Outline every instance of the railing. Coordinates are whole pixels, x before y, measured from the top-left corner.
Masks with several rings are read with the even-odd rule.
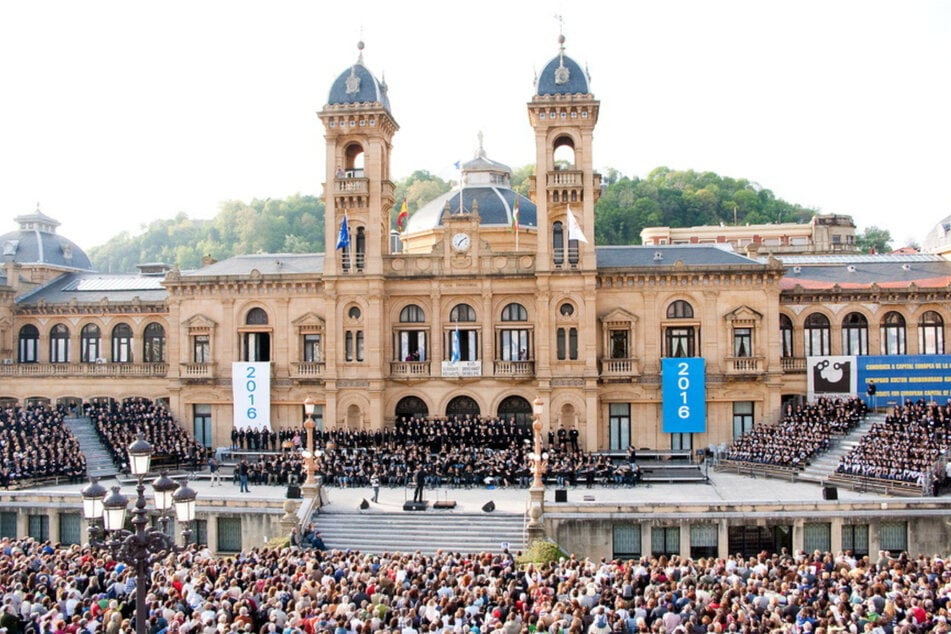
[[[121,377],[154,377],[161,378],[167,375],[168,363],[16,363],[0,365],[0,377],[34,377],[38,378],[55,377],[102,377],[106,378]]]
[[[763,357],[727,357],[727,362],[731,373],[758,373],[763,371]]]
[[[369,179],[365,178],[335,178],[335,194],[367,194],[369,191]]]
[[[215,368],[216,364],[212,363],[180,363],[181,371],[181,376],[186,379],[211,379],[215,378]]]
[[[719,471],[731,471],[741,475],[746,475],[752,477],[757,476],[795,481],[800,469],[796,467],[734,460],[731,460],[721,457],[716,468]]]
[[[526,360],[518,361],[495,360],[494,365],[494,375],[498,377],[529,377],[534,376],[534,362]]]
[[[628,378],[640,375],[637,358],[607,358],[601,360],[601,374],[603,378]]]
[[[323,375],[325,368],[325,363],[321,361],[319,362],[298,362],[292,363],[294,370],[294,378],[317,378]]]
[[[781,366],[784,372],[806,372],[806,357],[781,357]]]
[[[547,174],[547,187],[581,187],[583,184],[584,172],[579,170],[556,170]]]
[[[395,361],[390,363],[390,374],[391,378],[428,378],[430,375],[430,361]]]

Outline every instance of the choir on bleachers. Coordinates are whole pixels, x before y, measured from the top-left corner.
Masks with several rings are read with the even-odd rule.
[[[86,464],[77,441],[64,422],[66,411],[63,406],[51,407],[44,405],[30,405],[26,407],[17,406],[0,409],[0,488],[17,484],[62,477],[71,482],[79,482],[85,478]]]

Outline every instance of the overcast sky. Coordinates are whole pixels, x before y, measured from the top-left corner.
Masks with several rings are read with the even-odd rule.
[[[36,207],[62,223],[58,231],[88,250],[123,230],[138,234],[149,222],[183,213],[196,218],[213,218],[221,201],[322,193],[324,145],[322,126],[315,113],[325,105],[332,81],[357,59],[357,41],[365,40],[364,64],[388,84],[393,114],[401,128],[394,139],[393,180],[423,168],[448,179],[454,161],[472,157],[481,130],[489,157],[516,168],[534,161],[534,140],[526,112],[535,74],[557,53],[558,14],[562,15],[567,54],[591,71],[591,88],[602,107],[594,147],[596,168],[644,178],[657,165],[754,180],[788,201],[853,216],[860,230],[872,225],[888,229],[898,245],[921,240],[951,209],[951,1],[656,1],[569,3],[531,0],[466,2],[367,0],[360,2],[166,0],[162,2],[13,0],[0,3],[0,234],[16,229],[13,218]]]

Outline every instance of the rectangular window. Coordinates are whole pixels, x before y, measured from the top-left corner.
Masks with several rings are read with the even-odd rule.
[[[690,525],[690,558],[697,559],[703,557],[716,557],[718,553],[718,528],[716,524],[703,523]]]
[[[844,551],[850,551],[854,557],[863,557],[869,555],[869,526],[866,524],[856,524],[854,525],[843,525],[842,530],[842,547]]]
[[[239,552],[242,548],[241,522],[240,518],[219,517],[217,521],[218,534],[217,543],[217,550],[220,552]]]
[[[303,361],[306,363],[317,363],[322,361],[321,350],[321,334],[312,333],[303,335]]]
[[[364,361],[365,357],[365,347],[364,332],[360,330],[356,332],[356,360],[360,362]]]
[[[28,516],[28,536],[40,542],[45,541],[49,539],[49,516],[44,514],[32,514]]]
[[[34,363],[38,362],[38,347],[39,343],[38,339],[22,338],[19,341],[20,346],[19,363]]]
[[[192,534],[189,540],[189,543],[201,545],[207,545],[208,541],[207,520],[203,519],[195,519],[192,524]]]
[[[50,342],[50,363],[68,363],[69,357],[68,353],[69,347],[69,339],[64,337],[53,337]]]
[[[455,345],[458,345],[459,355],[459,360],[464,361],[475,361],[479,360],[478,347],[478,330],[469,330],[461,329],[459,330],[450,330],[446,333],[445,360],[450,361],[452,357],[452,352]]]
[[[746,358],[752,356],[752,328],[735,328],[733,332],[734,353],[734,357]]]
[[[733,438],[736,439],[753,429],[754,403],[750,401],[733,402]]]
[[[578,333],[577,328],[568,328],[569,352],[569,359],[574,360],[578,360]]]
[[[637,524],[624,524],[613,526],[613,558],[618,558],[635,559],[641,557],[641,526]]]
[[[808,553],[816,551],[827,552],[831,551],[831,524],[827,522],[813,523],[806,522],[803,528],[803,549]]]
[[[612,330],[610,333],[610,358],[615,359],[625,359],[629,358],[628,334],[628,330]]]
[[[651,553],[653,557],[677,555],[680,551],[680,527],[651,527]]]
[[[397,360],[402,361],[424,361],[427,357],[426,331],[399,331],[397,339]]]
[[[944,354],[943,326],[933,326],[928,325],[924,326],[919,326],[920,340],[919,345],[921,354],[927,354],[931,355]]]
[[[692,451],[692,433],[679,433],[675,432],[670,434],[671,438],[671,451]]]
[[[195,440],[205,447],[212,447],[212,412],[210,404],[193,404],[193,432]]]
[[[125,337],[114,337],[112,341],[113,348],[112,351],[112,361],[116,363],[132,363],[132,355],[133,343],[131,338]]]
[[[499,340],[499,350],[500,358],[505,361],[527,360],[529,347],[529,330],[501,330]]]
[[[907,534],[907,522],[901,521],[895,521],[891,522],[882,522],[880,526],[880,547],[884,550],[888,550],[894,557],[902,552],[907,551],[908,547]]]
[[[345,358],[347,362],[362,362],[364,359],[364,334],[361,329],[356,331],[346,331],[345,336]]]
[[[210,340],[209,335],[197,335],[193,337],[193,362],[199,364],[211,363],[210,344]]]
[[[17,512],[4,511],[0,513],[0,537],[7,537],[14,538],[18,536],[17,523]]]
[[[630,404],[626,403],[609,403],[609,447],[611,451],[621,451],[626,450],[630,445],[630,427],[631,421]]]
[[[781,331],[782,358],[791,358],[794,356],[793,343],[793,330],[790,328],[782,328]]]
[[[96,337],[83,337],[81,340],[81,363],[94,363],[100,358],[100,338]]]
[[[695,357],[695,334],[693,328],[666,328],[666,357],[678,358]]]
[[[59,516],[59,541],[63,544],[70,545],[83,543],[83,537],[81,522],[81,515],[78,513],[61,513]]]
[[[567,343],[566,328],[558,328],[556,334],[556,352],[558,360],[567,360]]]

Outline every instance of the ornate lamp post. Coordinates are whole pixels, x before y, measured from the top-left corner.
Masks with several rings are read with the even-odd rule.
[[[144,479],[149,469],[152,446],[141,437],[129,446],[130,472],[137,477],[136,499],[131,522],[134,531],[125,530],[124,526],[129,498],[121,494],[118,486],[112,488],[111,494],[92,477],[82,492],[84,518],[89,522],[89,540],[91,545],[109,549],[116,559],[132,567],[136,576],[135,618],[136,634],[145,634],[147,630],[146,595],[150,580],[149,572],[152,565],[170,553],[179,550],[173,538],[167,535],[168,513],[174,503],[179,520],[186,528],[183,532],[183,538],[186,542],[191,531],[187,528],[194,519],[196,493],[186,485],[179,486],[163,473],[153,482],[155,508],[160,512],[161,529],[150,527],[149,522]]]
[[[304,402],[304,406],[305,416],[304,427],[307,431],[307,438],[308,446],[306,450],[302,452],[305,462],[306,477],[305,486],[313,488],[316,484],[315,473],[315,446],[314,431],[315,427],[314,414],[316,406],[316,402],[312,397],[308,396]]]
[[[534,441],[533,453],[529,454],[533,476],[533,481],[530,491],[530,498],[529,519],[527,527],[528,542],[531,542],[545,537],[545,531],[542,519],[544,514],[544,499],[545,487],[543,479],[548,460],[548,454],[542,451],[542,430],[543,424],[541,419],[544,411],[544,401],[538,396],[533,402],[533,420],[532,425]]]

